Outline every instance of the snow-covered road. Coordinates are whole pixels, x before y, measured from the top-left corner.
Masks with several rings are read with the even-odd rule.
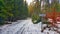
[[[2,27],[0,27],[2,29],[0,34],[14,34],[19,30],[23,28],[21,27],[25,27],[24,26],[27,22],[29,20],[23,20],[23,22],[16,22],[12,24],[6,25]]]
[[[31,20],[32,19],[29,19],[25,20],[20,20],[16,22],[14,22],[11,24],[5,25],[1,27],[0,28],[0,34],[46,34],[46,32],[42,33],[41,32],[41,24],[42,26],[41,22],[37,24],[33,24]],[[50,34],[53,34],[55,33],[51,31]],[[45,31],[47,31],[46,29]],[[52,32],[53,33],[51,33],[51,32]]]

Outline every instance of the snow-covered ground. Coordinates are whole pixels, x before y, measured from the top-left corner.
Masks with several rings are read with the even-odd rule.
[[[56,32],[51,30],[49,31],[48,30],[48,28],[43,31],[45,32],[41,32],[42,27],[41,29],[42,25],[42,23],[41,22],[37,24],[33,24],[31,20],[32,19],[28,19],[26,20],[18,20],[17,22],[13,22],[12,24],[5,25],[0,27],[0,34],[47,34],[47,32],[49,32],[49,33],[50,34],[56,34]]]

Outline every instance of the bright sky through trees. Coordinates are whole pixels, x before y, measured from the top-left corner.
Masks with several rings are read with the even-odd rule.
[[[30,3],[34,1],[35,0],[23,0],[25,1],[29,4],[28,5],[30,5]],[[48,1],[51,3],[51,0]],[[40,1],[41,0],[39,0],[39,1]],[[43,3],[42,2],[42,4],[43,4]]]
[[[49,0],[49,3],[51,3],[51,0]]]
[[[29,6],[30,4],[33,0],[26,0],[28,4]]]

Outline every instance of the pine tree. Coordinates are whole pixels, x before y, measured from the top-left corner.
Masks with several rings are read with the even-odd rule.
[[[29,9],[30,15],[32,19],[33,23],[39,23],[37,22],[33,22],[39,20],[39,16],[41,9],[41,5],[39,0],[35,0],[30,4]]]
[[[0,0],[0,22],[4,22],[3,23],[6,21],[14,21],[20,18],[20,19],[24,19],[28,16],[27,13],[28,15],[28,10],[26,2],[24,6],[24,3],[23,2],[25,1],[21,0]],[[2,19],[1,20],[1,18],[2,18]]]

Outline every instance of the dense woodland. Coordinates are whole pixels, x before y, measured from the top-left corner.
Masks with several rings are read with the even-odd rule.
[[[5,23],[5,21],[14,21],[27,18],[28,14],[28,10],[26,2],[23,2],[23,0],[0,0],[0,23]]]
[[[40,14],[47,14],[48,13],[49,16],[48,17],[50,16],[51,17],[51,15],[50,14],[52,14],[52,17],[54,17],[55,18],[56,15],[53,14],[53,12],[57,12],[57,13],[60,13],[60,1],[59,0],[51,0],[51,3],[50,0],[41,0],[39,1],[39,0],[34,0],[29,6],[28,8],[29,8],[28,10],[29,10],[29,13],[31,15],[32,19],[34,21],[34,20],[38,20],[40,22],[40,21],[43,21],[44,19],[41,20],[41,17],[39,16]],[[42,2],[44,2],[42,3]],[[54,15],[54,16],[53,16]],[[60,16],[60,15],[59,16]]]
[[[2,24],[6,22],[4,21],[12,21],[10,22],[18,20],[25,19],[28,17],[30,17],[34,20],[38,20],[40,18],[39,15],[41,13],[52,12],[53,10],[54,7],[56,11],[56,12],[60,12],[60,4],[58,0],[54,0],[50,3],[49,4],[49,0],[39,0],[41,1],[37,0],[32,1],[32,3],[30,3],[29,7],[26,2],[26,0],[24,3],[24,0],[0,0],[0,23],[2,23]],[[41,8],[41,5],[42,1],[46,3],[47,4],[42,3],[44,4]],[[34,2],[35,2],[35,3],[34,4]],[[44,9],[41,9],[42,8]]]

